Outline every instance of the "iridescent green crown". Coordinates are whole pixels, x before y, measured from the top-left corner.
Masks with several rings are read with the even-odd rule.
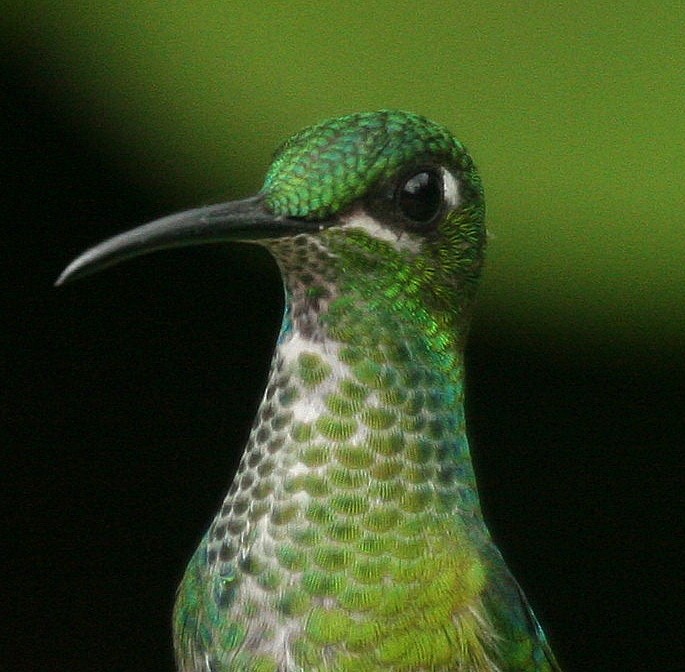
[[[364,194],[381,176],[390,174],[413,159],[420,161],[422,156],[434,158],[444,156],[448,162],[455,164],[468,175],[474,171],[472,162],[464,147],[444,127],[416,114],[393,110],[382,110],[378,112],[358,113],[336,118],[304,129],[284,142],[276,152],[262,190],[269,208],[278,215],[311,219],[321,219],[340,211]]]

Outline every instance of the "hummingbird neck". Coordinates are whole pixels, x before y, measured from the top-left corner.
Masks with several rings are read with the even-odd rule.
[[[257,483],[271,493],[276,478],[288,490],[302,474],[322,474],[328,466],[350,486],[376,497],[393,489],[399,492],[403,473],[422,486],[413,494],[429,499],[433,511],[480,514],[465,428],[463,359],[460,344],[443,331],[425,309],[415,304],[409,312],[396,297],[370,297],[368,287],[351,283],[340,293],[337,278],[321,276],[316,283],[309,273],[300,283],[297,275],[286,276],[286,308],[265,394],[227,502],[246,484]]]
[[[462,332],[454,330],[453,321],[464,316],[459,312],[449,312],[449,317],[424,305],[411,278],[400,278],[390,262],[386,278],[377,266],[372,274],[346,262],[345,251],[306,235],[271,245],[284,277],[286,299],[284,316],[266,390],[236,478],[228,495],[228,503],[244,486],[259,482],[264,491],[273,492],[275,479],[288,489],[294,478],[306,473],[322,476],[327,469],[368,495],[398,491],[405,475],[420,486],[414,494],[418,498],[425,497],[429,511],[480,515],[465,426]],[[355,239],[348,231],[344,239],[347,245]]]
[[[332,643],[331,655],[342,655],[347,630],[335,630],[356,611],[370,633],[380,620],[387,624],[383,635],[388,645],[406,636],[406,617],[418,604],[441,605],[447,594],[451,609],[435,611],[415,633],[431,643],[428,648],[439,650],[456,612],[464,624],[460,645],[475,660],[486,660],[491,643],[481,598],[486,575],[480,550],[490,541],[481,516],[465,428],[463,360],[460,335],[453,335],[442,314],[425,303],[412,278],[383,277],[378,268],[365,275],[304,236],[299,246],[308,261],[297,268],[292,259],[279,259],[285,280],[286,308],[267,386],[234,480],[184,584],[190,603],[195,597],[193,566],[212,577],[217,602],[235,616],[248,610],[259,625],[244,654],[281,658],[292,642],[325,639]],[[297,669],[323,669],[326,665],[302,658]],[[356,669],[375,669],[367,655]],[[184,612],[179,610],[180,629],[186,631]],[[321,264],[311,262],[319,254]]]

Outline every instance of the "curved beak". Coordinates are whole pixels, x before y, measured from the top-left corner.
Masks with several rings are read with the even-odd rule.
[[[71,262],[58,278],[55,284],[60,285],[96,272],[131,258],[159,250],[203,244],[236,241],[254,241],[292,236],[302,233],[314,233],[324,228],[326,223],[287,218],[275,215],[265,207],[263,194],[246,199],[193,209],[165,217],[113,237],[88,250]]]

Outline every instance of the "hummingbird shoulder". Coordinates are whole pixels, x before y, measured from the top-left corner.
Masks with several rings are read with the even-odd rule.
[[[279,147],[258,196],[170,216],[104,242],[72,263],[59,280],[64,281],[153,250],[205,242],[247,241],[265,246],[278,262],[285,288],[285,312],[265,392],[238,469],[221,508],[189,564],[180,587],[174,613],[175,650],[180,672],[418,672],[559,670],[540,627],[491,539],[481,515],[465,426],[463,348],[485,246],[484,201],[480,178],[468,152],[446,129],[415,114],[386,110],[340,117],[301,131]]]

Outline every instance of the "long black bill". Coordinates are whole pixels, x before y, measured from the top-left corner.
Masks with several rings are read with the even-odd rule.
[[[96,272],[125,260],[158,250],[202,244],[235,241],[253,241],[278,238],[322,230],[324,223],[292,219],[276,216],[265,207],[263,195],[258,195],[247,199],[199,208],[168,216],[113,237],[88,250],[71,262],[54,284],[60,285]]]

